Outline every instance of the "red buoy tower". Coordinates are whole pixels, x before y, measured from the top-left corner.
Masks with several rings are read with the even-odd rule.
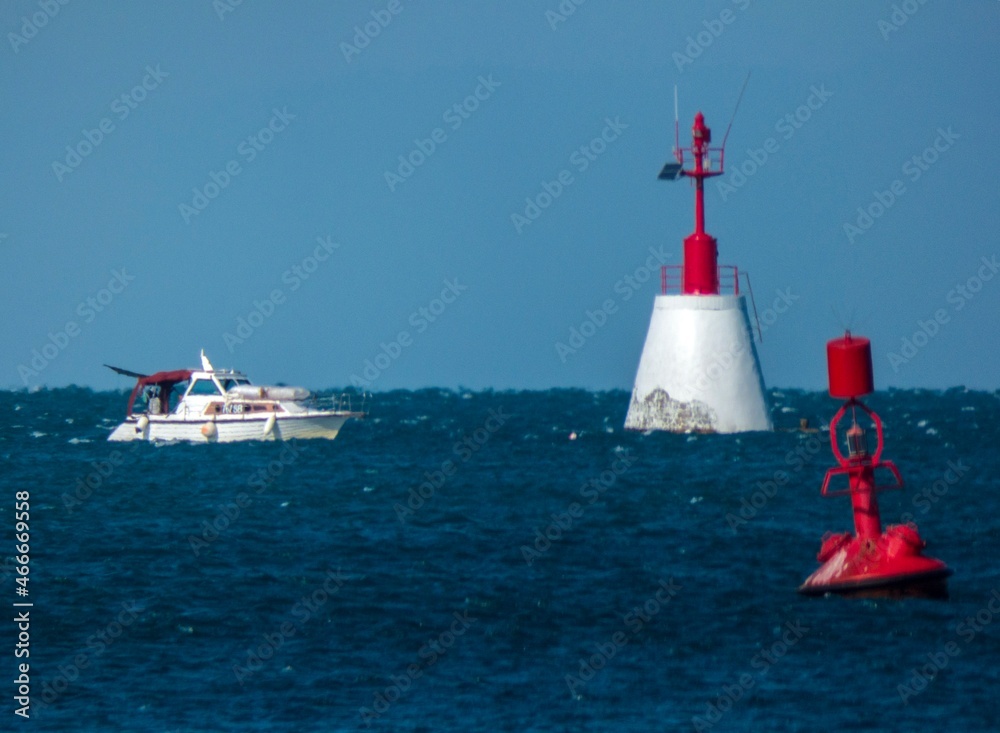
[[[846,400],[830,423],[831,448],[839,465],[827,471],[821,490],[823,496],[849,495],[853,506],[855,533],[825,534],[817,559],[822,565],[799,587],[799,592],[809,595],[832,593],[869,596],[895,596],[947,597],[945,580],[952,572],[942,561],[922,556],[926,544],[920,537],[914,524],[889,525],[883,533],[876,496],[879,491],[903,488],[903,481],[895,463],[882,459],[884,443],[882,422],[878,415],[858,399],[874,391],[871,345],[868,339],[847,334],[827,343],[829,392],[832,397]],[[856,420],[859,411],[868,416],[874,424],[877,440],[874,452],[869,452],[868,435]],[[846,431],[847,456],[842,453],[837,430],[840,421],[850,411],[851,425]],[[847,489],[830,490],[831,479],[846,474]],[[880,485],[875,478],[877,471],[892,478],[890,483]]]
[[[679,147],[679,124],[675,122],[675,162],[666,163],[657,177],[661,180],[693,179],[695,191],[695,230],[683,240],[683,265],[665,265],[661,271],[661,294],[656,297],[625,423],[626,430],[685,432],[730,433],[773,430],[745,295],[741,291],[741,274],[735,266],[719,266],[717,240],[705,231],[705,179],[724,174],[724,147],[711,148],[711,132],[701,111],[695,115],[690,148]],[[743,281],[749,290],[748,276],[743,273]]]

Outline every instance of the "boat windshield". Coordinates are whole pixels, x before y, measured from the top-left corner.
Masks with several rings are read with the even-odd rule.
[[[220,382],[224,391],[228,391],[232,388],[236,386],[250,384],[249,380],[244,378],[221,378]]]
[[[215,383],[212,379],[202,378],[194,381],[188,391],[188,395],[219,395],[219,390]]]

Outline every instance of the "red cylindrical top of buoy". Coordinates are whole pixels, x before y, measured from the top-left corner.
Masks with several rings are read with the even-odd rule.
[[[831,340],[827,343],[827,351],[829,386],[829,392],[832,397],[840,399],[851,399],[874,392],[873,371],[870,342],[867,338],[852,336],[848,330],[844,337]]]

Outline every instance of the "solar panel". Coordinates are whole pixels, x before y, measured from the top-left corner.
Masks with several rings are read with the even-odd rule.
[[[685,174],[680,163],[672,163],[668,162],[664,166],[658,176],[658,179],[663,180],[676,180]]]

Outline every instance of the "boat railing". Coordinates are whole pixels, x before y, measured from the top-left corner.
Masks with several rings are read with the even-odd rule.
[[[367,414],[372,394],[367,392],[357,393],[344,392],[344,393],[325,395],[313,395],[306,403],[310,409],[343,412],[354,412]]]

